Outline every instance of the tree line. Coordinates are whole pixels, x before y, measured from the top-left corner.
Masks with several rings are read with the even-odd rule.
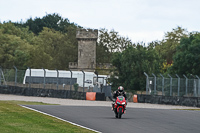
[[[145,71],[151,77],[153,73],[158,76],[161,72],[166,78],[168,73],[169,74],[174,77],[176,77],[175,74],[177,74],[182,78],[184,73],[187,77],[192,78],[191,75],[200,75],[200,32],[193,32],[189,33],[187,30],[180,27],[178,27],[169,32],[165,33],[164,39],[160,41],[154,41],[146,45],[141,43],[132,45],[127,47],[126,49],[121,52],[115,52],[112,59],[112,64],[116,67],[113,71],[113,77],[111,81],[115,84],[115,88],[120,85],[124,86],[129,90],[145,90],[146,81],[146,77],[144,74]]]
[[[110,30],[103,28],[99,30],[99,35],[97,43],[97,63],[112,63],[113,69],[110,71],[111,77],[109,81],[113,83],[114,88],[122,84],[127,90],[145,90],[145,78],[144,71],[150,75],[153,73],[158,75],[160,73],[167,75],[168,73],[181,75],[185,74],[189,76],[191,74],[196,75],[200,75],[200,32],[193,32],[189,33],[186,29],[178,26],[165,34],[163,40],[159,41],[153,41],[147,44],[142,43],[134,43],[127,37],[120,36],[114,29]],[[68,70],[68,66],[69,62],[77,62],[78,60],[77,49],[78,43],[76,37],[76,32],[77,28],[83,28],[83,27],[66,19],[62,18],[59,14],[48,14],[42,18],[29,19],[25,22],[6,22],[0,23],[0,66],[3,68],[13,68],[14,65],[19,69],[27,69],[27,67],[53,69]]]

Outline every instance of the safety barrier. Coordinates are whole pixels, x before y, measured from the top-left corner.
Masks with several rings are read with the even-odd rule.
[[[86,100],[96,101],[94,100],[99,101],[105,101],[106,100],[105,93],[97,92],[86,92]]]
[[[82,100],[86,100],[86,93],[84,92],[73,91],[65,90],[46,89],[36,88],[26,88],[14,86],[0,86],[0,93],[3,94],[9,94],[20,95],[29,96],[46,97],[63,98],[77,99]]]
[[[99,101],[105,101],[106,100],[105,93],[97,92],[96,93],[96,100]]]
[[[141,103],[145,103],[160,104],[176,105],[186,106],[199,107],[200,107],[200,97],[184,97],[172,96],[168,96],[154,95],[150,95],[138,94],[137,97],[138,102]]]
[[[134,95],[133,98],[133,102],[136,103],[138,102],[137,95]]]
[[[96,92],[86,92],[86,100],[95,101],[96,99]]]
[[[63,98],[77,99],[80,100],[91,100],[104,101],[106,100],[105,93],[95,92],[82,92],[66,90],[60,90],[50,89],[32,88],[26,88],[14,86],[0,86],[0,94],[11,94],[20,95],[29,96],[46,97]]]

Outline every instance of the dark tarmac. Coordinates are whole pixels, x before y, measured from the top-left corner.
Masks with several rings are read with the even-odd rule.
[[[105,133],[115,133],[119,132],[128,133],[200,133],[200,111],[184,110],[179,110],[157,109],[133,108],[127,108],[126,114],[123,114],[121,119],[114,118],[114,113],[111,109],[111,107],[89,106],[71,106],[49,105],[24,105],[27,107],[55,116],[74,123]]]

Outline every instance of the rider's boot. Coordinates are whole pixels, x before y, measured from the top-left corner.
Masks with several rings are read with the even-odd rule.
[[[124,115],[126,112],[126,105],[124,108]]]
[[[112,103],[112,109],[110,110],[114,111],[114,103]]]

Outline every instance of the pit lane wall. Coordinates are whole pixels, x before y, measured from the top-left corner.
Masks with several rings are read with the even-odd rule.
[[[45,97],[60,98],[73,99],[84,100],[88,100],[90,99],[86,99],[86,95],[91,92],[81,92],[77,91],[63,90],[47,89],[35,88],[27,88],[15,86],[0,86],[0,94],[12,94],[17,95],[30,96]],[[104,101],[105,99],[105,93],[96,92],[92,92],[95,93],[95,97],[89,96],[87,97],[92,97],[94,100],[99,101]]]
[[[157,104],[161,104],[176,105],[185,106],[200,107],[200,97],[187,97],[181,96],[183,97],[173,96],[168,96],[154,95],[138,94],[137,95],[137,99],[138,103],[148,103]]]

